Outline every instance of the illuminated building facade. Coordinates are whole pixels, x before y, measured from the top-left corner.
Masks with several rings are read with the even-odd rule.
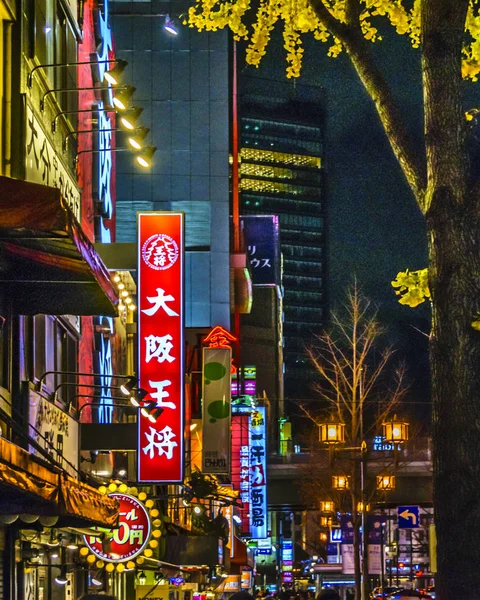
[[[291,397],[308,394],[310,390],[309,367],[306,361],[305,350],[324,324],[326,300],[325,295],[325,204],[322,169],[323,151],[323,133],[321,112],[317,108],[323,106],[320,90],[316,99],[303,99],[299,91],[297,97],[289,97],[288,89],[282,89],[276,94],[276,87],[271,87],[271,96],[258,94],[258,88],[251,93],[248,78],[242,78],[240,88],[242,92],[240,101],[241,211],[244,215],[274,214],[279,216],[281,250],[283,257],[283,282],[285,394]]]

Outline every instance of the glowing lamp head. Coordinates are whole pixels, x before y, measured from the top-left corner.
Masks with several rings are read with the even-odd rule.
[[[334,503],[331,501],[321,501],[320,504],[320,511],[326,513],[333,513],[334,511]]]
[[[320,442],[328,445],[332,445],[343,444],[345,441],[345,425],[346,424],[332,420],[330,422],[321,424],[319,426],[319,436]]]
[[[337,490],[342,491],[346,490],[350,488],[350,476],[342,475],[335,475],[333,476],[332,477],[332,487]]]
[[[157,149],[155,146],[146,146],[142,151],[136,158],[137,163],[144,168],[150,168],[152,163],[152,158]]]
[[[132,107],[125,111],[122,115],[120,119],[120,125],[124,128],[131,131],[135,130],[136,126],[136,123],[144,109],[140,107]]]
[[[383,435],[386,441],[390,443],[397,444],[407,443],[409,436],[409,424],[406,422],[399,419],[394,415],[393,419],[390,420],[383,423]]]
[[[382,491],[389,491],[395,489],[396,483],[394,475],[380,475],[376,477],[377,481],[377,490]]]
[[[61,569],[60,574],[56,577],[55,578],[55,583],[56,583],[63,586],[67,584],[68,582],[67,571],[66,567],[61,567]]]
[[[115,67],[109,70],[104,73],[104,77],[107,82],[115,87],[120,82],[121,76],[127,65],[127,61],[121,59],[117,59],[116,61]]]
[[[143,146],[144,138],[149,134],[150,129],[146,127],[137,127],[133,135],[128,138],[128,142],[131,147],[135,150],[141,150]]]
[[[142,146],[141,145],[136,139],[135,137],[130,137],[129,139],[128,137],[128,142],[132,147],[133,149],[137,150],[141,150]]]
[[[120,389],[123,394],[127,396],[131,395],[132,392],[134,388],[137,384],[138,383],[138,379],[132,376],[128,378],[128,380],[120,385]]]
[[[171,19],[169,15],[166,15],[164,24],[164,28],[170,35],[177,36],[178,34],[178,29],[175,24],[173,20]]]
[[[125,85],[120,89],[118,90],[113,98],[113,103],[116,108],[121,111],[127,110],[128,106],[128,102],[136,89],[135,87],[129,85]]]

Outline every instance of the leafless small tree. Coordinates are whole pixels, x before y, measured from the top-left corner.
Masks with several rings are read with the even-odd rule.
[[[344,423],[345,445],[339,446],[337,452],[332,444],[328,454],[316,443],[311,444],[311,461],[305,468],[303,480],[303,494],[311,500],[332,500],[340,511],[351,513],[354,536],[354,562],[356,598],[368,599],[368,544],[363,544],[363,567],[365,575],[362,580],[360,529],[367,505],[374,497],[375,489],[369,489],[362,469],[366,465],[367,453],[366,440],[381,432],[382,423],[395,411],[406,391],[404,366],[391,369],[391,359],[394,352],[390,346],[380,350],[377,346],[384,329],[378,321],[376,312],[355,283],[348,291],[343,313],[334,314],[332,318],[332,328],[318,337],[318,343],[307,350],[308,357],[312,361],[321,381],[315,386],[319,401],[313,405],[299,404],[300,410],[316,424],[333,422]],[[340,492],[333,490],[331,476],[333,472],[344,475],[348,482],[348,489]],[[384,460],[382,467],[392,473],[397,461],[391,460],[388,466]]]

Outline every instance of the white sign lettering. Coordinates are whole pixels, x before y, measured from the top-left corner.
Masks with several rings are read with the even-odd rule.
[[[144,454],[149,454],[149,458],[153,459],[157,450],[158,456],[165,455],[168,460],[171,460],[173,456],[173,449],[178,446],[177,442],[171,440],[176,437],[172,430],[169,426],[165,426],[163,430],[157,431],[154,427],[150,426],[150,433],[145,432],[145,437],[147,438],[148,444],[143,449]]]
[[[175,298],[171,294],[165,295],[165,291],[161,288],[156,288],[157,296],[147,296],[147,300],[154,306],[148,309],[144,309],[141,311],[149,316],[153,316],[161,307],[168,316],[180,316],[174,310],[167,306],[167,302],[175,301]]]
[[[169,397],[169,393],[164,388],[171,385],[171,380],[165,380],[163,381],[149,381],[149,386],[156,388],[156,391],[150,393],[151,397],[157,401],[157,407],[163,408],[167,408],[176,409],[175,403],[171,402],[163,402],[163,399]]]
[[[26,110],[26,180],[59,189],[63,198],[71,209],[80,223],[81,217],[81,195],[75,180],[63,164],[46,135],[39,121],[34,115],[32,110],[28,104]]]
[[[146,357],[145,359],[147,363],[153,358],[157,358],[158,363],[162,363],[166,360],[170,363],[174,361],[175,357],[170,356],[170,352],[173,348],[172,339],[172,335],[168,334],[164,336],[156,336],[152,335],[145,337],[146,349]]]

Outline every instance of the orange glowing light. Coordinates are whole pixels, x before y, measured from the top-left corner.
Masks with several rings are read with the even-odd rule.
[[[232,343],[237,341],[237,338],[230,333],[229,331],[220,326],[215,326],[203,340],[203,344],[204,344],[211,348],[232,348]]]

